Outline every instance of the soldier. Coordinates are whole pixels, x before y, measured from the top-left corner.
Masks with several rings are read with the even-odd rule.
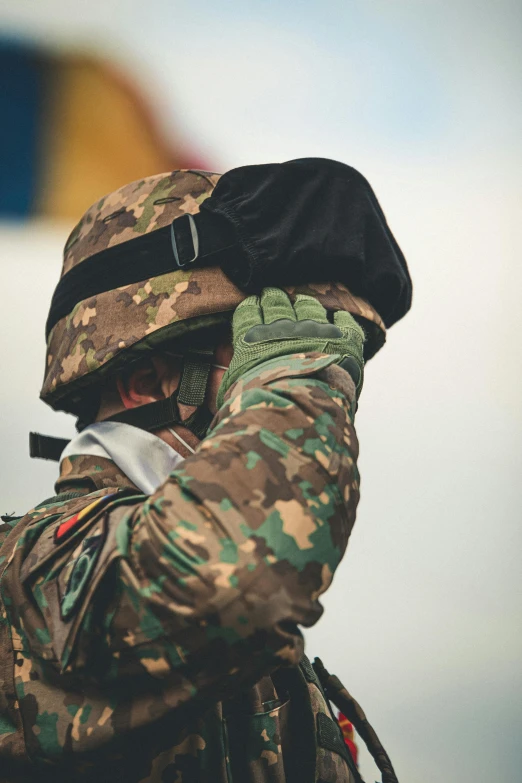
[[[65,247],[63,272],[49,316],[47,362],[42,398],[52,406],[78,415],[80,432],[63,450],[55,495],[21,518],[5,518],[0,537],[0,661],[3,686],[0,698],[0,779],[7,783],[79,781],[142,783],[357,782],[361,780],[328,703],[334,700],[368,742],[387,783],[396,781],[390,762],[357,705],[318,660],[313,666],[304,655],[300,626],[312,626],[321,615],[320,595],[327,589],[347,546],[359,496],[354,416],[363,381],[363,340],[383,344],[384,323],[373,306],[338,282],[265,288],[259,296],[246,296],[216,264],[187,268],[180,260],[184,240],[176,224],[183,215],[197,216],[220,177],[211,173],[186,171],[150,177],[122,188],[91,207],[71,235]],[[36,436],[32,448],[42,456],[58,456],[64,445]],[[178,267],[166,271],[156,263],[169,236]],[[192,217],[187,227],[197,253],[199,240]]]

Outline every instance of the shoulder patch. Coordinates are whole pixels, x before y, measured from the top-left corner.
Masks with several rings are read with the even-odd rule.
[[[66,539],[77,527],[103,508],[107,503],[115,497],[118,493],[110,493],[97,499],[82,509],[71,517],[60,524],[55,531],[54,538],[56,544],[60,543]]]
[[[100,519],[76,548],[74,555],[67,565],[64,576],[66,576],[66,585],[61,601],[61,615],[63,620],[68,621],[76,612],[82,600],[86,588],[89,582],[100,553],[107,532],[103,519]]]

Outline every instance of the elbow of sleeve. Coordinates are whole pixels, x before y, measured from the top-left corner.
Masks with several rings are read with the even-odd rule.
[[[274,640],[279,638],[282,645],[294,644],[302,638],[298,626],[310,627],[319,619],[324,611],[317,598],[326,588],[325,584],[318,585],[317,581],[299,572],[287,563],[278,563],[274,566],[267,567],[243,590],[221,609],[219,621],[222,626],[235,629],[242,635]]]
[[[258,655],[274,664],[296,665],[302,657],[304,647],[303,638],[299,626],[309,627],[319,619],[323,610],[319,602],[309,596],[293,592],[284,582],[265,571],[262,576],[220,610],[215,631],[227,639],[234,639],[238,642],[246,645],[253,655]]]

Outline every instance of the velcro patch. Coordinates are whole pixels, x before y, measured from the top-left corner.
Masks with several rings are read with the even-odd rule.
[[[346,746],[339,730],[338,724],[324,713],[317,713],[317,734],[318,744],[322,747],[326,749],[337,753],[347,760],[348,754]]]
[[[68,537],[68,536],[77,529],[79,525],[91,517],[105,506],[111,499],[115,497],[117,493],[110,493],[97,499],[85,507],[76,514],[63,522],[59,525],[55,532],[54,539],[56,544],[60,543]]]

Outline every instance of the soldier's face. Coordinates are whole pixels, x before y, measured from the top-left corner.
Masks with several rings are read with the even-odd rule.
[[[104,418],[122,409],[134,408],[169,397],[176,391],[181,379],[182,360],[180,356],[165,351],[155,355],[135,369],[126,380],[117,379],[117,387],[121,403],[116,410],[106,408]],[[206,404],[211,412],[215,413],[217,409],[216,398],[223,376],[232,358],[233,350],[231,342],[224,337],[216,347],[206,391]],[[167,427],[154,431],[154,434],[169,444],[185,457],[191,453],[184,449],[173,436],[171,430]],[[173,428],[193,449],[199,444],[198,438],[189,430],[180,424]],[[187,419],[194,411],[195,407],[180,404],[179,409],[183,420]]]

